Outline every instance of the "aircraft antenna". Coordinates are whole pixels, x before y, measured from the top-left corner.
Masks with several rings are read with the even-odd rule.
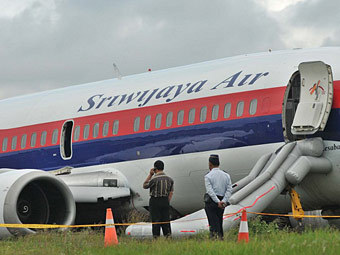
[[[113,63],[114,73],[115,77],[119,79],[120,81],[122,78],[122,77],[121,73],[119,69],[115,63]]]

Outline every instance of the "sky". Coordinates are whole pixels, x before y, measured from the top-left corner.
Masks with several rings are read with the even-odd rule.
[[[113,64],[118,67],[122,76],[145,72],[149,69],[158,70],[242,54],[297,48],[311,48],[327,46],[340,46],[340,4],[335,0],[171,0],[50,0],[0,0],[0,99],[31,93],[118,77]]]

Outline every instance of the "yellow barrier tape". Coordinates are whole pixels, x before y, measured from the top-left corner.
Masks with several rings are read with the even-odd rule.
[[[68,228],[79,228],[96,227],[117,226],[141,225],[156,224],[167,224],[171,222],[169,221],[165,222],[149,222],[129,223],[123,223],[103,224],[97,224],[77,225],[67,225],[47,224],[0,224],[0,227],[13,228],[26,228],[43,229],[47,229]],[[198,218],[196,219],[186,220],[177,221],[174,223],[179,223],[186,222],[202,220],[207,219],[206,217],[202,218]],[[223,214],[226,215],[234,215],[237,213],[231,213],[229,214]]]
[[[98,224],[76,225],[68,225],[46,224],[0,224],[0,227],[13,228],[25,228],[42,229],[46,229],[69,228],[79,228],[96,227],[119,226],[139,225],[158,224],[166,224],[170,223],[169,221],[167,222],[149,222],[129,223],[125,223],[103,224]],[[271,216],[292,217],[296,217],[296,215],[288,214],[263,213],[253,212],[248,212],[247,210],[247,213],[251,214]],[[328,216],[308,215],[304,215],[303,218],[340,218],[340,216]],[[205,216],[204,218],[200,218],[188,220],[180,220],[172,223],[178,223],[194,221],[202,220],[207,219]],[[222,216],[231,216],[239,214],[241,214],[241,212],[238,212],[234,213],[225,214]]]
[[[13,228],[25,228],[44,229],[48,229],[67,228],[80,228],[93,227],[120,226],[136,225],[140,225],[151,224],[149,223],[116,223],[114,224],[98,224],[78,225],[67,225],[47,224],[0,224],[0,227]]]
[[[260,215],[274,216],[291,217],[309,218],[340,218],[340,216],[334,216],[326,215],[324,216],[320,215],[322,216],[316,215],[302,215],[304,216],[289,214],[283,214],[267,213],[250,212],[248,212],[246,213]]]

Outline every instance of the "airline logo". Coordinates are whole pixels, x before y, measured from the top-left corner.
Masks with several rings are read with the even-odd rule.
[[[168,103],[181,96],[186,94],[201,93],[205,90],[213,90],[248,85],[253,85],[262,77],[268,76],[270,72],[265,72],[253,74],[243,74],[243,71],[239,71],[217,84],[210,84],[208,80],[202,80],[176,85],[171,85],[161,88],[157,88],[150,90],[132,92],[131,94],[115,95],[96,94],[87,99],[87,102],[78,109],[78,112],[88,111],[92,109],[100,109],[104,107],[109,107],[118,106],[124,104],[129,104],[133,102],[137,103],[138,107],[146,106],[151,100],[162,100]]]
[[[309,89],[310,95],[313,95],[314,91],[318,97],[318,88],[320,88],[322,92],[322,95],[326,94],[325,93],[325,91],[323,87],[321,86],[320,85],[320,81],[321,83],[320,79],[317,83],[313,83],[315,84]]]

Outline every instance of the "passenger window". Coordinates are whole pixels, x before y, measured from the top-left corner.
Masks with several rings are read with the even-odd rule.
[[[158,129],[161,127],[162,113],[161,115],[160,113],[156,115],[155,124],[155,128]]]
[[[15,150],[17,145],[17,136],[15,136],[12,138],[11,149],[14,150]]]
[[[52,134],[52,144],[56,144],[58,140],[58,129],[55,129]]]
[[[255,115],[257,110],[257,99],[253,99],[252,101],[251,99],[249,110],[249,114],[251,115]]]
[[[177,123],[178,125],[182,125],[183,124],[184,114],[184,110],[182,110],[178,112],[177,117]]]
[[[217,120],[218,119],[219,111],[219,105],[214,105],[212,109],[212,120]]]
[[[45,131],[43,131],[41,135],[41,139],[40,142],[41,146],[44,146],[46,143],[47,132]]]
[[[240,103],[239,101],[237,105],[237,109],[236,113],[237,117],[239,117],[243,115],[244,107],[244,101],[240,101]]]
[[[139,131],[140,125],[140,117],[136,117],[134,121],[134,132],[135,132]]]
[[[31,138],[30,145],[31,147],[35,147],[36,146],[37,134],[36,133],[32,133]]]
[[[149,130],[150,129],[151,117],[152,116],[148,115],[145,117],[144,128],[145,130]]]
[[[79,125],[75,127],[74,134],[74,140],[77,141],[79,140],[80,136],[80,126]]]
[[[2,147],[2,151],[6,151],[7,149],[8,139],[6,136],[3,140]]]
[[[231,111],[231,103],[226,103],[224,109],[224,118],[226,119],[230,117]]]
[[[104,137],[108,135],[109,126],[109,122],[107,120],[105,123],[104,121],[102,133]]]
[[[200,121],[202,122],[206,121],[207,113],[207,107],[205,106],[201,108],[200,115]]]
[[[194,121],[195,119],[195,108],[192,108],[191,110],[190,108],[188,121],[191,125]]]
[[[113,135],[114,135],[118,134],[119,124],[119,120],[115,120],[113,123]]]
[[[26,146],[27,136],[25,133],[21,138],[21,149],[24,149]]]
[[[174,112],[168,112],[166,118],[166,126],[169,127],[172,125],[173,113]]]
[[[91,125],[87,124],[84,126],[83,137],[84,139],[88,139],[89,135],[90,126]]]
[[[99,131],[99,123],[95,123],[93,130],[93,138],[94,138],[98,137]]]

